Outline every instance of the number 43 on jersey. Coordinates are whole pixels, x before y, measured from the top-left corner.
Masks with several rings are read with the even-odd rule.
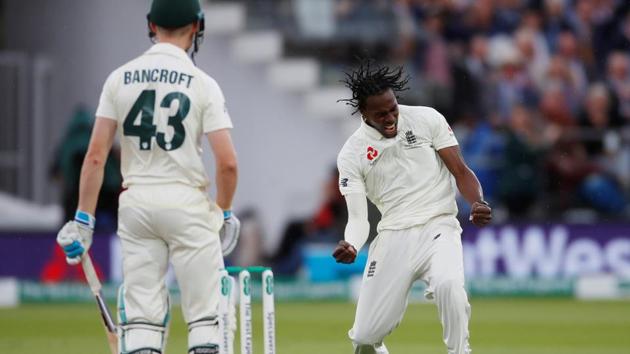
[[[170,141],[166,140],[165,132],[157,132],[157,127],[153,122],[156,97],[156,90],[144,90],[135,102],[126,117],[123,124],[123,134],[126,136],[135,136],[139,137],[139,146],[140,150],[151,150],[152,146],[152,138],[155,137],[156,141],[160,148],[167,151],[175,150],[183,144],[186,134],[184,127],[182,123],[188,114],[190,109],[190,99],[184,93],[178,92],[172,92],[166,95],[160,103],[160,107],[170,109],[174,101],[179,101],[179,106],[176,112],[173,116],[169,116],[167,124],[173,128],[174,134]],[[140,124],[136,125],[135,122],[140,113]]]

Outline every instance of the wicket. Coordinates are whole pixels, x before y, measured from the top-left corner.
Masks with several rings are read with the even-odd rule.
[[[219,322],[221,337],[220,354],[234,354],[234,335],[237,327],[236,322],[236,306],[237,300],[239,305],[240,343],[241,354],[253,354],[252,337],[253,339],[252,322],[251,295],[251,273],[261,273],[261,289],[263,309],[263,332],[264,354],[275,354],[275,322],[273,273],[270,268],[258,266],[250,267],[228,267],[221,271],[221,294],[219,306]],[[236,279],[230,274],[238,274],[238,287],[239,295],[237,299],[236,294]]]

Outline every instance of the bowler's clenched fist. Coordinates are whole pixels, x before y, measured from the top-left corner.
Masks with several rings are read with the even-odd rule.
[[[357,249],[345,240],[341,240],[336,247],[332,255],[335,259],[337,263],[342,263],[349,264],[354,262],[356,258],[357,254]]]
[[[475,226],[481,227],[486,225],[491,222],[492,216],[492,211],[488,203],[484,201],[479,201],[473,203],[471,207],[470,220]]]

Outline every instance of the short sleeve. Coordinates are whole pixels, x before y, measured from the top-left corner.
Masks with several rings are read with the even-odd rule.
[[[203,130],[205,134],[210,132],[233,127],[231,119],[228,113],[224,96],[219,86],[214,80],[210,79],[208,93],[209,94],[208,101],[203,113]]]
[[[427,120],[430,125],[431,139],[433,147],[437,151],[447,147],[459,145],[458,144],[457,140],[451,128],[442,114],[440,114],[437,110],[433,109],[431,110],[432,118]]]
[[[116,77],[116,70],[107,78],[103,87],[99,101],[98,107],[96,111],[96,117],[100,117],[109,119],[118,120],[119,119],[116,108],[115,101],[115,95],[117,82]]]
[[[339,155],[337,161],[337,165],[339,172],[339,188],[340,192],[343,196],[354,193],[366,194],[366,190],[365,183],[361,175],[359,165],[346,153],[343,151]]]

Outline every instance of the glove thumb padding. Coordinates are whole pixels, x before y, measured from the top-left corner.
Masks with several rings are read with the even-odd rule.
[[[240,221],[233,213],[231,216],[224,220],[224,224],[220,231],[221,248],[224,256],[231,254],[235,248],[238,242],[240,234],[240,228],[241,226]]]

